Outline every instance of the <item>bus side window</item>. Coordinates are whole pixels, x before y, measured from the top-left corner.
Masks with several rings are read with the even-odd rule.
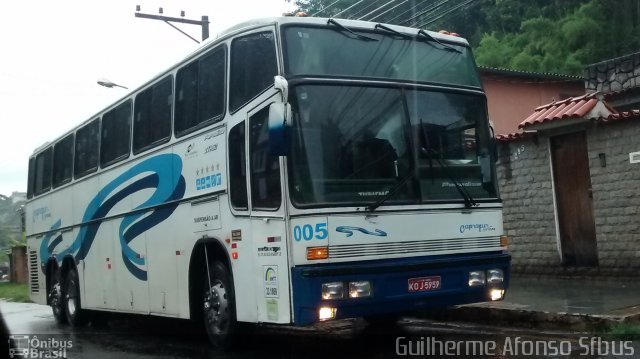
[[[34,195],[39,195],[46,192],[51,188],[52,172],[52,154],[53,150],[51,146],[44,151],[36,156],[35,164],[34,191]]]
[[[127,100],[112,110],[104,114],[102,118],[100,157],[100,163],[103,168],[128,157],[130,153],[131,123],[132,112],[131,107],[131,101]]]
[[[263,91],[273,85],[274,81],[274,76],[278,74],[274,37],[274,34],[270,31],[265,32],[256,33],[234,39],[231,46],[231,61],[229,105],[230,111],[233,112],[240,108]]]
[[[96,171],[98,166],[99,136],[99,118],[97,118],[78,130],[76,134],[75,145],[74,168],[74,176],[76,179]]]
[[[54,145],[53,164],[53,186],[54,188],[70,181],[72,176],[73,158],[74,135],[70,134]]]
[[[225,109],[225,91],[226,47],[220,46],[210,52],[205,56],[179,69],[176,78],[176,102],[175,107],[174,130],[176,138],[222,119]]]
[[[269,150],[269,132],[268,127],[269,107],[267,106],[250,117],[249,123],[250,127],[250,138],[249,149],[250,153],[251,189],[252,208],[257,209],[276,210],[280,207],[281,199],[280,174],[279,157],[272,154]]]
[[[168,76],[151,87],[138,94],[135,99],[134,112],[133,139],[133,152],[136,154],[162,143],[169,141],[171,133],[171,120],[172,98],[173,83],[172,76]]]
[[[33,197],[35,169],[35,157],[34,159],[33,157],[29,159],[28,176],[27,197],[29,200]]]
[[[236,209],[243,210],[248,210],[248,201],[246,179],[246,165],[245,142],[245,122],[243,121],[233,127],[229,133],[229,140],[228,144],[229,150],[229,174],[230,198],[232,206]]]

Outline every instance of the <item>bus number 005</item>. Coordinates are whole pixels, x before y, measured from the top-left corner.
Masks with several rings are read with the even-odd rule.
[[[319,240],[326,239],[328,236],[327,223],[317,223],[314,228],[312,225],[308,224],[302,226],[296,225],[293,230],[293,234],[295,241],[301,241],[303,238],[305,241],[309,241],[315,238]]]

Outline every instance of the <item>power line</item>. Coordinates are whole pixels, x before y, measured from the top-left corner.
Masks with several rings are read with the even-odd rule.
[[[336,17],[348,10],[349,10],[359,4],[363,2],[365,0],[361,0],[357,2],[351,6],[341,11],[333,16],[334,17]]]
[[[400,14],[389,20],[387,20],[384,22],[391,23],[395,20],[401,18],[406,14],[416,10],[417,9],[419,5],[414,5],[416,6],[410,6],[410,8]],[[427,5],[428,6],[429,6],[428,2]],[[425,7],[426,9],[426,6]]]
[[[381,0],[374,0],[369,3],[369,4],[362,7],[362,8],[347,16],[348,19],[352,19],[366,11],[367,11],[381,2]],[[382,1],[386,1],[387,0],[382,0]]]
[[[409,1],[410,0],[405,0],[403,1],[397,5],[389,9],[382,13],[377,15],[374,17],[369,19],[368,21],[372,21],[377,18],[393,10]]]
[[[416,15],[415,15],[409,19],[401,23],[401,25],[412,25],[415,23],[414,20],[432,11],[437,9],[443,5],[451,1],[452,0],[444,0],[439,3],[429,8],[422,11]]]
[[[357,19],[358,20],[360,20],[374,13],[375,13],[381,9],[386,7],[392,4],[398,0],[391,0],[385,4],[364,15]]]
[[[468,1],[452,8],[446,11],[440,15],[434,18],[433,17],[426,22],[419,26],[420,28],[425,27],[430,24],[444,17],[450,13],[459,9],[464,6],[471,4],[474,0],[468,0]]]
[[[342,0],[336,0],[336,1],[332,3],[326,7],[310,16],[314,17],[326,11],[333,6],[341,1]]]

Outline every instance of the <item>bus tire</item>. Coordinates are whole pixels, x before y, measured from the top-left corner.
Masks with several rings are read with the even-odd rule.
[[[76,269],[70,269],[67,273],[65,280],[65,284],[63,292],[63,303],[67,321],[70,325],[76,327],[85,324],[86,320],[86,311],[82,309],[80,295],[78,275]]]
[[[66,324],[67,320],[66,313],[64,309],[62,291],[61,275],[59,269],[54,269],[50,272],[51,278],[51,284],[50,289],[48,295],[48,300],[50,305],[52,309],[53,315],[57,323],[62,324]]]
[[[209,271],[209,276],[205,276],[203,283],[202,294],[203,316],[206,333],[210,342],[214,347],[226,349],[232,346],[237,327],[235,308],[235,300],[234,291],[230,274],[228,268],[221,261],[214,261],[210,264]]]

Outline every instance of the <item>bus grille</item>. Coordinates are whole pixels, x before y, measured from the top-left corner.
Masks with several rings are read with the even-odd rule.
[[[484,237],[482,238],[456,238],[432,240],[398,242],[365,244],[343,245],[329,246],[329,258],[343,258],[386,255],[419,253],[424,254],[442,254],[456,252],[464,252],[472,250],[500,250],[500,242],[499,237]]]
[[[31,293],[39,293],[39,279],[38,266],[37,251],[31,250],[28,257],[29,267],[29,280]]]

